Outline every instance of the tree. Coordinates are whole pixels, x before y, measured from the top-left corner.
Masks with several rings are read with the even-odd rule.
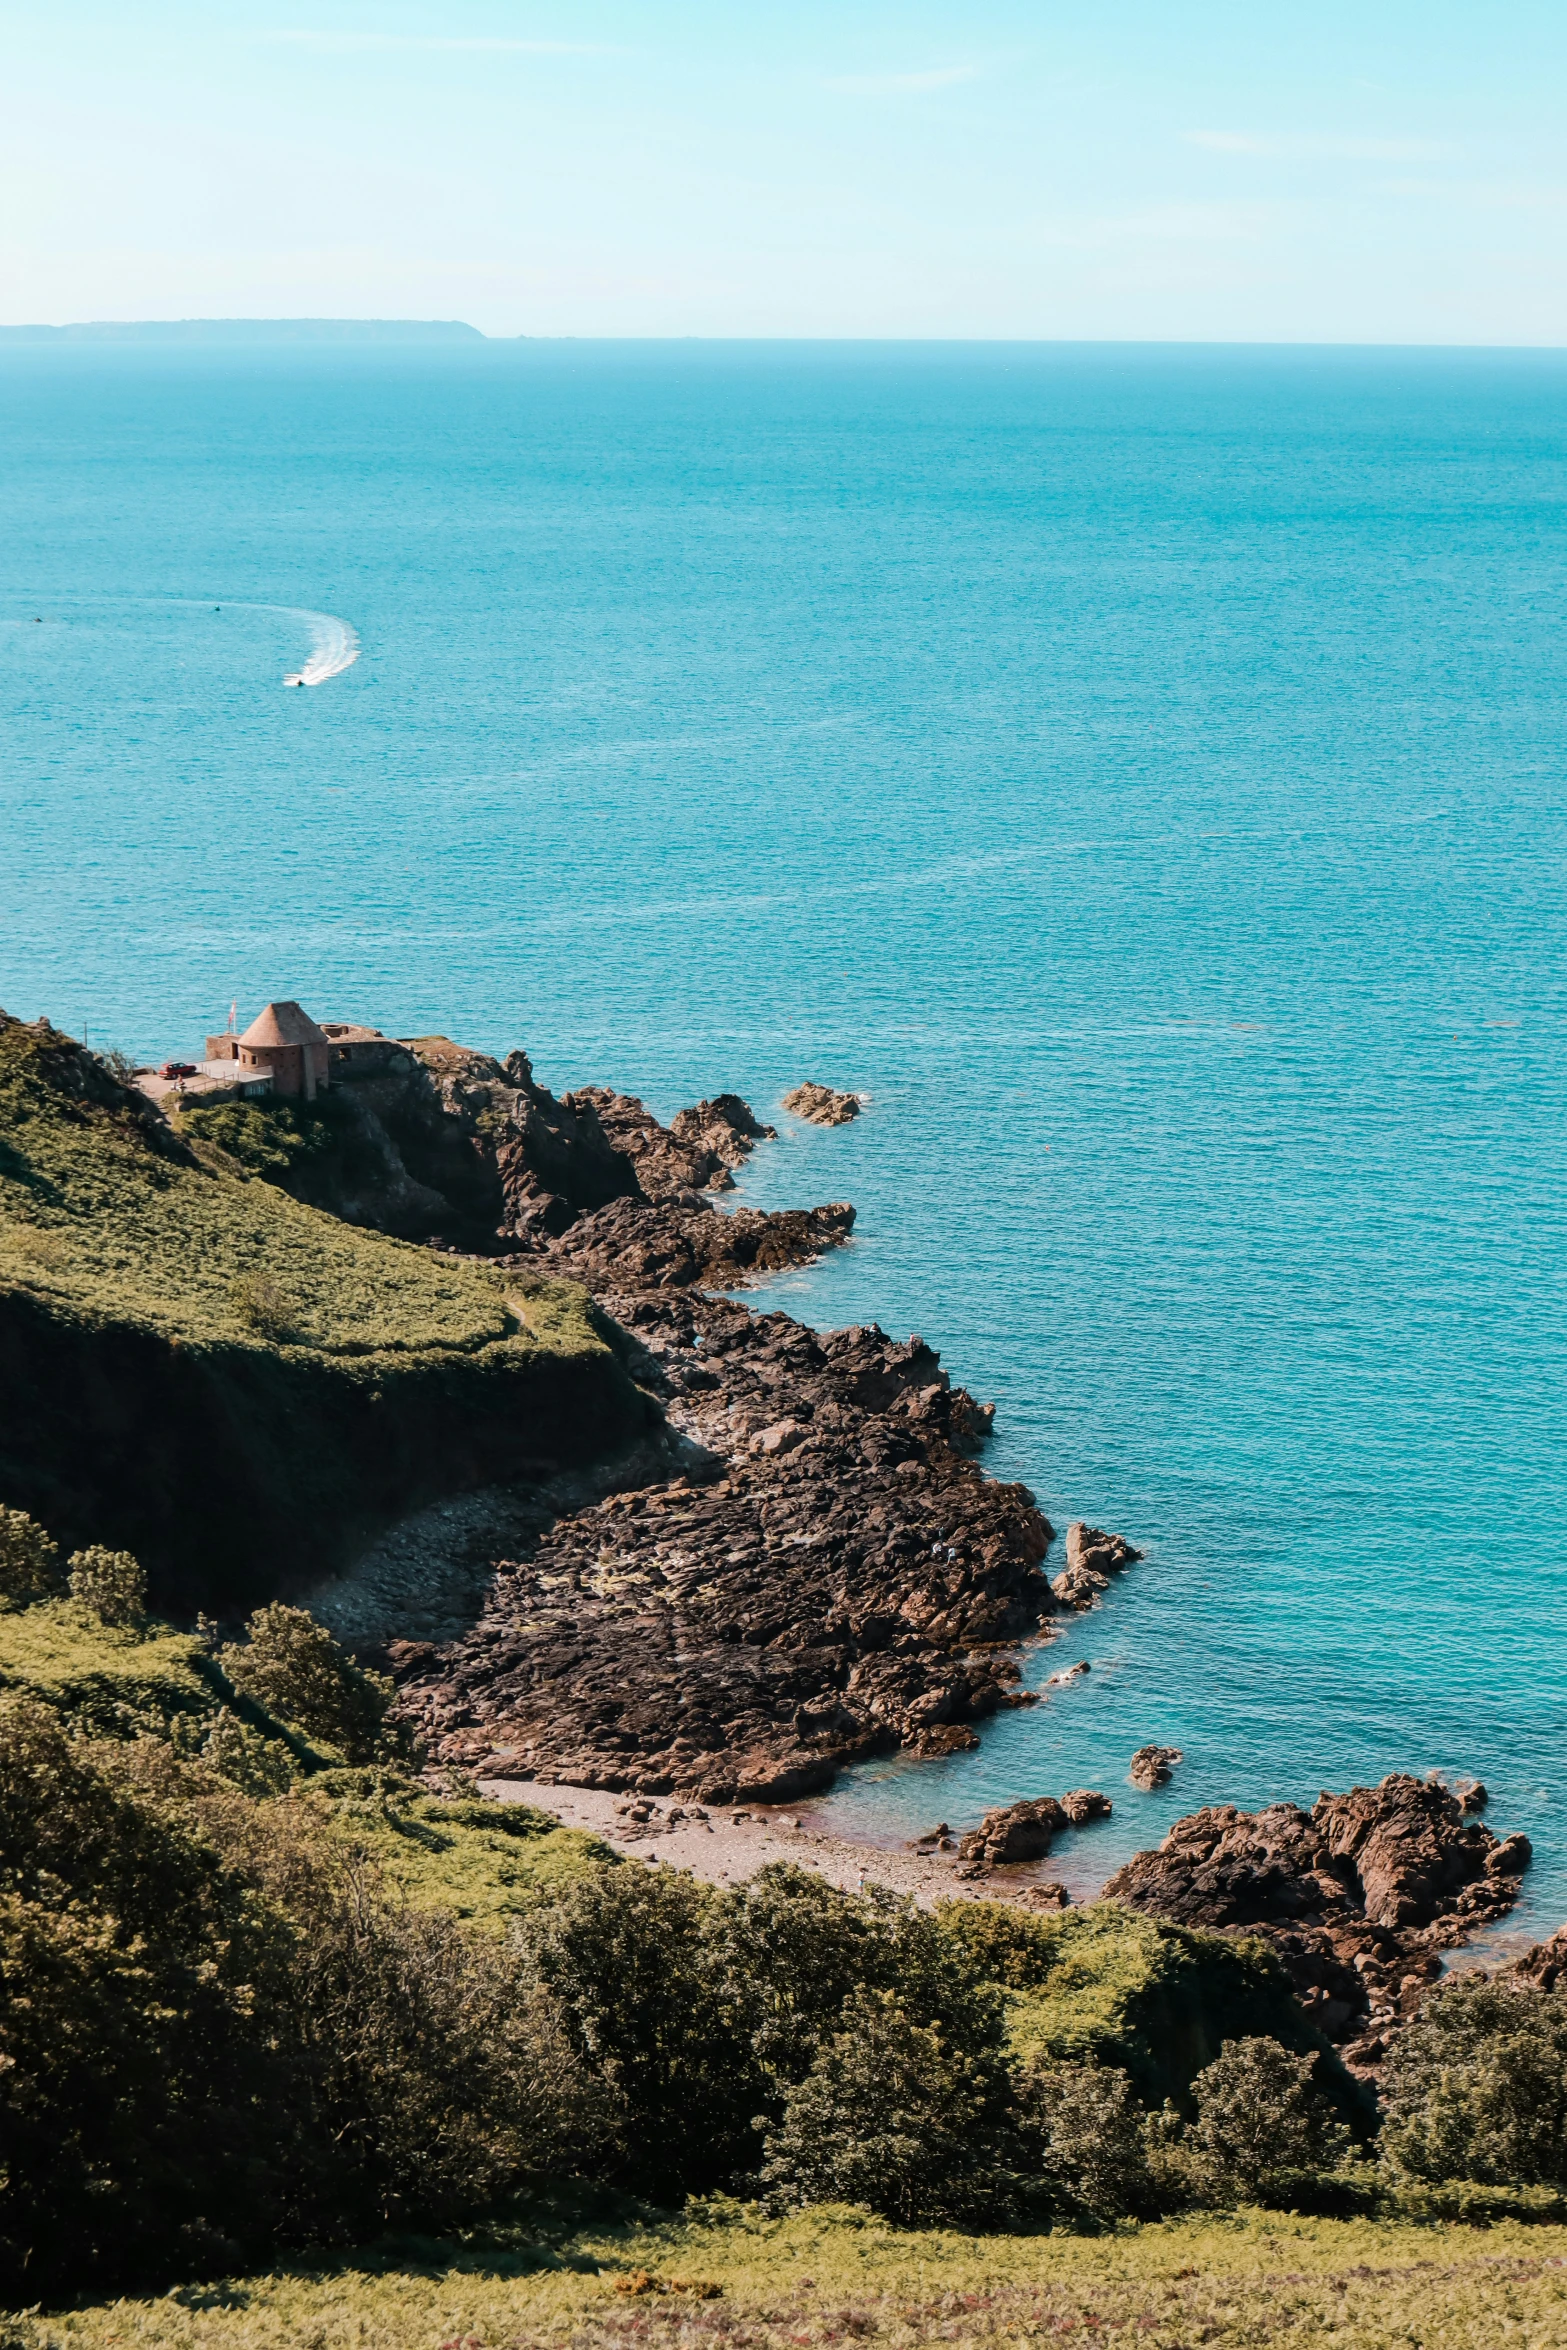
[[[624,2115],[624,2146],[619,2168],[624,2183],[659,2200],[727,2185],[752,2153],[751,2118],[765,2093],[743,2014],[728,1994],[708,1931],[725,1897],[681,1872],[622,1867],[597,1872],[566,1887],[556,1901],[531,1913],[521,1929],[537,1980],[557,2004],[572,2048],[616,2096]]]
[[[916,2023],[891,1994],[859,1991],[845,2003],[841,2029],[822,2047],[804,2080],[787,2094],[780,2121],[766,2133],[764,2163],[757,2183],[765,2199],[778,2206],[840,2201],[864,2204],[903,2225],[942,2223],[998,2224],[1015,2213],[1018,2202],[1017,2147],[1010,2130],[1010,2081],[1000,2047],[977,2054],[952,2046],[938,2029]]]
[[[1031,2164],[1058,2198],[1096,2220],[1110,2220],[1147,2213],[1157,2206],[1157,2195],[1149,2165],[1145,2114],[1125,2073],[1108,2065],[1034,2063],[1025,2070],[1019,2091],[1019,2123],[1032,2152]]]
[[[58,1548],[44,1529],[24,1511],[0,1507],[0,1599],[24,1606],[41,1599],[57,1596],[63,1588]]]
[[[1193,2079],[1198,2119],[1179,2141],[1176,2160],[1197,2198],[1220,2204],[1288,2199],[1291,2179],[1335,2170],[1348,2159],[1352,2144],[1349,2131],[1336,2119],[1326,2098],[1311,2085],[1318,2057],[1294,2054],[1271,2038],[1255,2037],[1225,2042],[1218,2058]]]
[[[248,1621],[246,1642],[224,1646],[218,1660],[235,1688],[311,1738],[338,1748],[351,1762],[371,1761],[383,1743],[387,1716],[395,1691],[390,1679],[357,1666],[329,1630],[302,1609],[274,1603],[257,1611]]]
[[[1424,2181],[1467,2180],[1490,2184],[1567,2187],[1567,1994],[1520,1989],[1477,1975],[1457,1978],[1435,1992],[1392,2050],[1384,2077],[1382,2157],[1396,2173]]]
[[[69,1588],[72,1599],[95,1614],[107,1625],[120,1626],[133,1623],[145,1612],[147,1592],[146,1572],[133,1555],[93,1545],[73,1554],[69,1561]]]

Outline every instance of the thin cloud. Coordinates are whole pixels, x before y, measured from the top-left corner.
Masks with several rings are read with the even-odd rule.
[[[828,80],[824,86],[837,94],[885,95],[929,92],[979,79],[980,68],[973,65],[960,65],[924,71],[896,74],[836,77]]]
[[[1328,135],[1300,135],[1276,137],[1214,131],[1193,131],[1182,134],[1187,143],[1211,152],[1271,160],[1326,160],[1395,163],[1431,162],[1446,159],[1453,151],[1448,147],[1421,141],[1369,139]]]
[[[468,36],[449,37],[324,30],[279,30],[257,36],[263,40],[340,53],[363,51],[413,51],[511,53],[550,56],[602,55],[618,53],[612,45],[498,37]]]

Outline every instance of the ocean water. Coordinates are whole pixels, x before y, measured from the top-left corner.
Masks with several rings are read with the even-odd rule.
[[[866,1318],[929,1338],[954,1376],[999,1407],[990,1467],[1028,1482],[1058,1527],[1077,1514],[1128,1533],[1148,1554],[1101,1606],[1028,1660],[1034,1681],[1082,1656],[1094,1669],[948,1764],[865,1768],[825,1806],[843,1824],[890,1840],[1018,1795],[1102,1785],[1116,1813],[1061,1854],[1080,1892],[1200,1801],[1302,1798],[1397,1768],[1480,1774],[1497,1824],[1537,1842],[1522,1931],[1567,1917],[1567,1346],[1564,1342],[1564,803],[1567,799],[1567,356],[1552,353],[559,344],[423,353],[7,350],[0,358],[0,1003],[145,1055],[177,1052],[279,993],[330,1016],[528,1050],[551,1085],[605,1079],[673,1108],[731,1085],[765,1113],[803,1076],[864,1090],[868,1114],[828,1134],[780,1121],[741,1190],[762,1205],[852,1198],[854,1245],[765,1296],[823,1327]],[[1170,1789],[1137,1795],[1125,1763],[1150,1738],[1184,1750]]]

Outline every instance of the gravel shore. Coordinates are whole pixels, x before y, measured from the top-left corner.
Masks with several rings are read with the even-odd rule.
[[[739,1884],[772,1861],[787,1861],[816,1871],[830,1884],[851,1891],[873,1883],[912,1897],[924,1907],[947,1898],[1016,1899],[1051,1881],[1055,1873],[1049,1863],[1010,1867],[967,1882],[955,1875],[958,1853],[922,1852],[847,1840],[826,1832],[806,1806],[707,1808],[702,1818],[688,1805],[562,1785],[483,1778],[481,1791],[502,1801],[525,1802],[550,1812],[568,1826],[591,1830],[622,1854],[685,1869],[715,1884]]]

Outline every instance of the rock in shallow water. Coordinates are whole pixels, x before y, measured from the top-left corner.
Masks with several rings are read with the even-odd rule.
[[[842,1124],[856,1118],[861,1112],[861,1101],[854,1093],[840,1092],[807,1080],[784,1097],[783,1107],[807,1122],[827,1126]]]
[[[1053,1579],[1052,1591],[1064,1606],[1086,1610],[1108,1588],[1111,1577],[1140,1560],[1143,1554],[1122,1537],[1087,1525],[1084,1521],[1072,1521],[1067,1530],[1066,1561],[1063,1572]]]
[[[1144,1791],[1151,1792],[1170,1782],[1173,1770],[1183,1759],[1181,1750],[1154,1744],[1142,1746],[1132,1757],[1128,1774],[1133,1784]]]

